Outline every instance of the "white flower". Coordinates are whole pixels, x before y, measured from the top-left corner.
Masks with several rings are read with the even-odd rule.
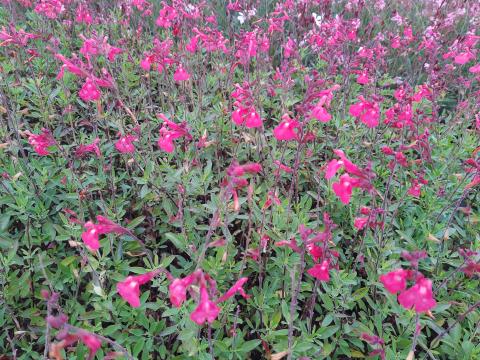
[[[323,19],[324,18],[320,15],[315,14],[317,13],[312,13],[312,16],[314,20],[316,25],[319,27],[320,27]]]
[[[247,18],[245,14],[242,12],[240,12],[237,18],[239,20],[240,24],[243,24]]]

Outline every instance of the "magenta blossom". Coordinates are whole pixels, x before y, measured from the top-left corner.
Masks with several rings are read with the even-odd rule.
[[[283,141],[288,141],[293,140],[297,138],[297,134],[294,130],[300,127],[300,123],[296,120],[290,118],[287,114],[282,117],[282,122],[275,128],[273,132],[276,139],[280,141],[285,140]]]
[[[343,204],[349,204],[352,195],[352,191],[354,187],[360,187],[358,179],[352,177],[348,174],[344,174],[340,177],[339,181],[332,184],[332,188]]]
[[[101,94],[99,89],[91,79],[87,79],[86,81],[79,92],[79,95],[82,100],[86,102],[89,101],[96,101],[100,98]]]
[[[351,105],[349,110],[350,114],[358,119],[370,128],[378,126],[380,115],[379,105],[377,103],[373,102],[366,101],[361,95],[359,98],[360,101],[355,104]]]
[[[385,287],[387,291],[393,294],[397,293],[397,292],[405,290],[407,285],[407,279],[409,276],[409,272],[405,270],[400,268],[380,276],[380,280]]]
[[[133,276],[129,276],[121,282],[117,283],[117,291],[123,299],[129,303],[133,307],[140,307],[140,286],[152,280],[159,272],[158,270],[139,275]]]
[[[115,143],[115,147],[119,152],[124,153],[132,153],[136,150],[133,143],[134,141],[138,141],[138,137],[134,135],[122,135],[124,136],[120,136],[119,140]]]
[[[182,65],[180,65],[176,70],[174,74],[174,80],[177,82],[185,81],[189,79],[190,78],[190,74],[186,71]]]
[[[313,268],[312,268],[307,271],[309,275],[310,275],[321,281],[327,282],[330,280],[329,271],[329,262],[328,260],[324,260],[321,264],[315,264]]]
[[[113,233],[121,235],[122,234],[128,234],[129,230],[124,228],[108,219],[98,214],[97,219],[97,225],[89,221],[83,225],[86,230],[82,234],[82,239],[89,250],[93,252],[99,249],[100,245],[99,240],[99,236],[104,234]]]
[[[174,151],[175,147],[173,140],[184,137],[191,141],[192,137],[188,131],[186,124],[187,123],[177,124],[171,121],[163,114],[158,114],[159,117],[164,120],[163,126],[160,130],[160,136],[158,140],[158,145],[164,152],[170,153]]]
[[[50,153],[47,148],[56,144],[55,140],[52,135],[48,129],[42,128],[42,134],[37,134],[27,133],[29,137],[28,140],[29,144],[32,145],[35,152],[40,155],[43,156],[49,155]]]
[[[247,300],[250,296],[246,294],[243,288],[243,285],[248,281],[248,277],[242,277],[223,295],[219,298],[217,299],[217,303],[223,302],[232,297],[238,292],[243,297]]]
[[[101,152],[99,147],[98,144],[100,140],[101,139],[97,138],[90,144],[84,145],[83,144],[79,145],[75,152],[75,157],[81,157],[88,153],[95,153],[97,157],[101,157]]]
[[[169,288],[169,295],[171,303],[176,307],[180,307],[186,299],[186,291],[188,287],[192,284],[195,279],[194,275],[190,273],[190,275],[182,279],[175,279],[170,283]]]
[[[200,291],[200,300],[198,305],[196,309],[191,313],[190,318],[192,321],[199,325],[203,325],[206,322],[211,323],[215,320],[219,313],[220,309],[215,302],[211,301],[208,294],[206,286],[201,286]]]
[[[432,283],[429,279],[421,277],[417,280],[416,284],[409,289],[402,292],[398,297],[398,301],[404,308],[409,309],[413,307],[416,312],[426,312],[432,309],[436,306],[436,302],[433,296],[432,287]]]

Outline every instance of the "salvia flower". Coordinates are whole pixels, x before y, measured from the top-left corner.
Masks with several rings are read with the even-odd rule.
[[[43,14],[45,16],[50,19],[56,19],[59,15],[65,11],[65,8],[62,1],[58,0],[42,0],[38,1],[34,9],[35,12],[39,14]]]
[[[226,301],[238,293],[246,299],[250,298],[243,289],[243,285],[247,282],[248,278],[244,277],[239,279],[227,292],[216,300],[212,300],[217,292],[215,280],[205,273],[200,268],[184,278],[178,278],[172,279],[169,288],[169,295],[172,306],[179,307],[186,301],[187,291],[194,295],[199,287],[199,295],[197,307],[190,315],[190,319],[198,325],[202,325],[206,322],[211,323],[216,319],[221,309],[216,304]]]
[[[321,122],[325,123],[330,121],[332,117],[330,113],[324,108],[323,104],[317,104],[313,109],[312,108],[311,117],[316,119],[320,121]]]
[[[79,92],[79,95],[82,100],[86,102],[89,101],[96,101],[101,98],[100,97],[101,95],[100,91],[96,85],[91,79],[87,79],[82,87]]]
[[[124,228],[108,219],[98,214],[97,219],[97,224],[92,223],[94,222],[89,221],[84,224],[84,228],[86,229],[82,234],[82,239],[87,247],[91,251],[97,251],[100,247],[99,236],[104,234],[113,233],[121,235],[122,234],[128,234],[129,230]]]
[[[324,260],[321,264],[315,264],[314,267],[308,270],[308,274],[321,281],[327,282],[330,280],[329,269],[329,262],[328,260]]]
[[[409,276],[409,272],[400,268],[380,276],[380,280],[385,287],[387,291],[395,295],[397,292],[405,290],[407,285],[407,279]]]
[[[28,141],[38,155],[45,156],[50,154],[48,148],[56,144],[55,140],[51,133],[48,129],[42,128],[41,134],[34,134],[27,132],[28,137]]]
[[[216,318],[220,312],[220,308],[216,304],[216,303],[210,300],[208,295],[207,288],[204,286],[200,288],[200,300],[196,309],[191,313],[190,318],[192,321],[199,325],[203,325],[205,322],[212,323]]]
[[[134,135],[122,135],[116,143],[115,141],[115,148],[121,153],[131,153],[135,152],[135,147],[133,143],[133,142],[138,141],[138,137]]]
[[[234,296],[237,292],[243,297],[247,300],[250,296],[246,294],[243,288],[243,285],[248,281],[248,277],[242,277],[223,295],[219,298],[217,299],[217,303],[226,301],[228,299]]]
[[[181,64],[176,70],[174,74],[174,80],[177,82],[185,81],[189,79],[190,77],[190,75]]]
[[[398,301],[404,308],[409,309],[413,308],[418,313],[430,311],[432,309],[436,306],[436,302],[433,296],[432,287],[432,281],[426,278],[420,277],[415,284],[409,289],[402,292],[398,297]]]
[[[101,157],[101,153],[100,149],[98,145],[101,139],[97,138],[90,144],[85,145],[83,144],[79,145],[75,152],[75,157],[81,157],[88,153],[92,153],[96,154],[97,157]]]
[[[282,118],[282,122],[275,128],[273,132],[276,139],[280,141],[285,140],[283,141],[288,141],[293,140],[297,138],[297,132],[294,130],[299,128],[300,124],[298,121],[289,117],[286,113]]]
[[[328,180],[335,176],[339,169],[343,168],[347,173],[340,176],[339,181],[332,184],[332,188],[339,199],[345,204],[349,204],[352,194],[353,188],[361,188],[365,190],[372,190],[371,179],[375,176],[371,170],[371,165],[369,164],[366,168],[362,169],[348,160],[343,151],[338,149],[333,151],[341,160],[333,159],[327,165],[325,173],[325,178]]]
[[[139,275],[133,276],[129,276],[125,279],[117,284],[117,291],[122,298],[126,301],[133,307],[140,307],[140,286],[152,280],[159,272],[158,270]]]
[[[361,96],[359,98],[360,101],[350,106],[349,110],[350,114],[358,119],[370,128],[378,126],[380,115],[379,105],[375,102],[371,102],[367,101]]]
[[[158,146],[164,151],[168,153],[172,153],[175,149],[174,140],[179,138],[184,137],[189,140],[193,139],[188,130],[185,122],[177,124],[170,120],[163,114],[160,114],[157,116],[163,120],[163,124],[160,130],[160,136],[158,140]]]

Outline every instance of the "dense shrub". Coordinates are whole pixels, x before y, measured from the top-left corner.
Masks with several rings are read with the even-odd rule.
[[[2,0],[0,11],[0,290],[0,359],[58,359],[321,359],[374,358],[399,359],[480,359],[480,233],[479,216],[480,154],[480,61],[480,3],[473,1],[363,0],[154,1]]]

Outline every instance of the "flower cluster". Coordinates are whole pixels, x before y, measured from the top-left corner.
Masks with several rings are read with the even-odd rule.
[[[426,252],[418,252],[408,253],[404,252],[404,257],[409,260],[414,270],[405,270],[401,268],[396,269],[386,274],[380,276],[380,280],[388,292],[395,294],[399,293],[398,298],[400,305],[406,309],[413,309],[418,313],[428,312],[436,306],[436,302],[433,295],[432,286],[432,281],[424,277],[418,270],[418,260],[426,256]],[[407,280],[413,281],[414,283],[408,290],[407,288]]]
[[[369,101],[365,100],[364,96],[359,96],[359,102],[356,103],[350,106],[349,110],[350,114],[358,119],[370,128],[376,127],[379,124],[380,112],[379,106],[377,102]]]
[[[28,141],[38,155],[45,156],[50,154],[48,147],[55,146],[56,142],[51,133],[48,129],[42,128],[41,134],[35,134],[28,132],[25,133],[28,135]]]
[[[160,130],[160,136],[158,140],[158,145],[164,152],[171,153],[176,149],[173,141],[179,138],[184,138],[187,140],[191,140],[192,138],[187,127],[187,123],[183,122],[181,124],[177,124],[170,120],[163,114],[157,114],[158,117],[164,121]]]
[[[232,121],[237,125],[244,125],[248,128],[255,128],[260,127],[264,124],[260,116],[255,109],[254,105],[253,96],[250,86],[247,82],[242,85],[236,84],[236,89],[231,95],[235,100],[234,105],[235,109],[232,114]]]
[[[250,297],[244,292],[243,285],[248,281],[248,277],[242,277],[223,295],[212,301],[212,298],[216,298],[217,292],[216,283],[214,279],[208,274],[199,269],[184,278],[176,278],[171,281],[169,288],[170,300],[173,306],[180,307],[186,299],[188,290],[192,296],[198,299],[197,307],[190,315],[190,319],[198,325],[202,325],[206,322],[211,323],[216,319],[220,311],[218,304],[225,301],[234,296],[237,292],[246,299]],[[194,287],[199,288],[198,292],[194,291]]]
[[[347,172],[339,177],[339,181],[332,184],[332,189],[343,204],[349,204],[352,194],[353,188],[361,188],[365,190],[372,190],[373,188],[371,181],[374,176],[370,168],[370,165],[363,169],[354,164],[348,159],[343,151],[338,149],[333,151],[341,160],[333,159],[328,163],[325,174],[325,178],[329,180],[335,176],[338,170],[342,168]]]

